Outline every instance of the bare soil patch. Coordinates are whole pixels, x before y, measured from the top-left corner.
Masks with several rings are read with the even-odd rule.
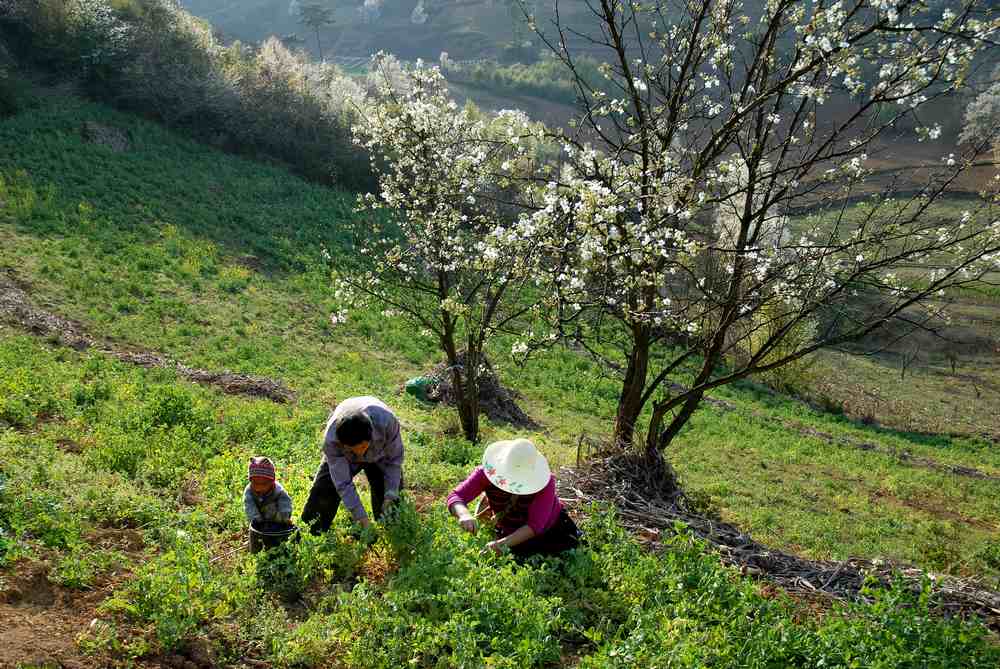
[[[76,645],[76,638],[87,629],[97,615],[95,608],[109,593],[103,589],[87,591],[72,591],[52,584],[48,579],[49,566],[44,563],[35,563],[19,569],[17,574],[7,579],[7,586],[0,594],[0,626],[3,642],[0,646],[0,668],[4,669],[27,665],[62,667],[66,669],[80,669],[104,666],[98,659],[83,657]]]
[[[90,629],[100,617],[97,608],[128,575],[128,571],[120,571],[98,579],[92,588],[79,590],[62,587],[49,580],[50,564],[45,561],[24,561],[13,565],[4,576],[4,586],[0,594],[0,669],[12,669],[23,666],[58,667],[65,669],[94,669],[110,666],[105,658],[84,656],[76,644],[79,636]],[[134,560],[140,560],[146,548],[142,533],[135,529],[97,528],[86,535],[86,541],[95,548],[121,551]],[[161,666],[157,663],[140,662],[137,666]]]
[[[83,450],[82,445],[73,439],[65,438],[61,438],[56,440],[57,447],[64,452],[74,454],[80,454]]]
[[[440,497],[437,495],[429,493],[418,492],[413,490],[407,490],[407,493],[412,500],[415,508],[419,513],[425,513],[432,507],[439,502]]]
[[[280,403],[288,403],[294,401],[296,395],[279,380],[253,375],[235,373],[227,370],[217,371],[189,367],[156,352],[125,350],[90,336],[82,325],[34,305],[27,291],[28,285],[18,282],[9,270],[6,274],[0,273],[0,318],[59,345],[67,346],[80,351],[93,349],[127,363],[148,368],[158,367],[175,369],[182,377],[197,383],[216,386],[229,394],[238,394],[264,398]]]
[[[102,548],[119,550],[135,557],[145,549],[145,541],[140,531],[130,528],[121,528],[107,527],[93,530],[86,538],[91,545]]]

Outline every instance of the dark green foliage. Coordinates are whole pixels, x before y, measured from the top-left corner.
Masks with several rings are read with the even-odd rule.
[[[293,601],[301,595],[308,581],[308,574],[304,569],[297,550],[290,543],[285,543],[259,553],[256,564],[256,575],[257,581],[263,589],[276,593],[282,598],[289,601]]]
[[[559,660],[559,602],[534,593],[532,571],[518,569],[511,562],[481,555],[484,542],[466,540],[440,510],[422,517],[420,550],[404,565],[384,592],[363,584],[342,597],[332,619],[340,630],[338,642],[346,644],[345,658],[352,667],[390,667],[406,665],[422,667],[457,666],[537,667]]]
[[[0,119],[15,115],[19,112],[35,108],[37,104],[30,83],[17,76],[10,70],[4,70],[4,63],[0,60]]]
[[[548,58],[529,64],[520,62],[504,65],[486,62],[469,65],[451,65],[446,71],[447,79],[489,89],[491,93],[506,93],[516,95],[529,95],[572,106],[578,101],[579,93],[571,73],[560,60]],[[578,73],[591,88],[613,94],[612,84],[603,77],[598,68],[598,62],[588,58],[581,58],[576,61]]]
[[[986,543],[986,544],[980,552],[980,557],[986,565],[994,569],[1000,571],[1000,541],[997,540],[993,540]]]
[[[16,536],[30,538],[49,548],[65,549],[78,544],[82,541],[83,520],[73,507],[54,486],[50,479],[50,471],[39,465],[29,480],[21,481],[16,493],[17,505],[11,509],[10,524]]]
[[[409,496],[404,493],[391,510],[384,521],[385,533],[388,545],[396,562],[404,567],[414,559],[424,554],[426,549],[434,539],[423,526],[423,518],[417,511]]]
[[[311,584],[323,585],[328,583],[350,580],[355,576],[370,542],[354,537],[341,526],[336,526],[323,535],[315,536],[305,532],[300,532],[284,543],[257,554],[255,569],[257,584],[263,592],[274,593],[283,600],[291,602],[299,599]]]
[[[349,135],[352,108],[338,97],[350,83],[335,66],[312,64],[289,52],[276,39],[265,43],[257,53],[238,43],[226,48],[216,39],[210,26],[168,0],[91,0],[84,2],[57,0],[28,0],[0,23],[0,37],[11,35],[21,58],[52,75],[77,81],[93,96],[124,109],[150,115],[174,127],[183,128],[204,141],[247,154],[265,156],[285,161],[312,179],[358,187],[370,185],[367,159],[352,146]],[[0,78],[0,116],[20,109],[19,98]]]

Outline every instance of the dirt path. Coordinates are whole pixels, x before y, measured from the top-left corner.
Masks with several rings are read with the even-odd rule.
[[[5,273],[0,272],[0,320],[6,321],[48,340],[80,351],[93,349],[127,363],[149,368],[158,367],[175,369],[179,375],[193,382],[215,386],[230,394],[238,394],[266,398],[279,403],[288,403],[294,401],[296,395],[280,381],[264,377],[234,373],[229,371],[215,371],[189,367],[158,353],[140,350],[122,350],[89,335],[83,325],[36,306],[28,293],[29,285],[17,279],[8,269]]]

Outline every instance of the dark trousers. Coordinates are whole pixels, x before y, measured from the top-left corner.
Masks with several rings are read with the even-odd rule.
[[[578,546],[580,541],[581,533],[575,523],[563,508],[558,519],[554,525],[543,533],[532,538],[510,549],[512,554],[517,558],[525,558],[532,555],[546,555],[553,556]]]
[[[329,529],[340,505],[341,499],[332,481],[325,457],[321,462],[315,477],[301,516],[302,522],[310,526],[312,534],[321,534]],[[375,519],[380,520],[383,511],[385,490],[383,470],[376,463],[361,463],[361,470],[365,473],[371,492],[371,505]]]

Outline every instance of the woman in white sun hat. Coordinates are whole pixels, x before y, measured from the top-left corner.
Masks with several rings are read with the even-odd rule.
[[[450,512],[456,517],[463,529],[475,533],[478,522],[466,506],[484,492],[489,506],[485,511],[495,522],[495,539],[488,546],[497,553],[509,550],[519,557],[537,554],[554,555],[578,545],[580,532],[564,509],[556,494],[555,479],[544,456],[525,438],[492,443],[485,449],[482,465],[477,467],[467,479],[452,491],[446,502]]]

